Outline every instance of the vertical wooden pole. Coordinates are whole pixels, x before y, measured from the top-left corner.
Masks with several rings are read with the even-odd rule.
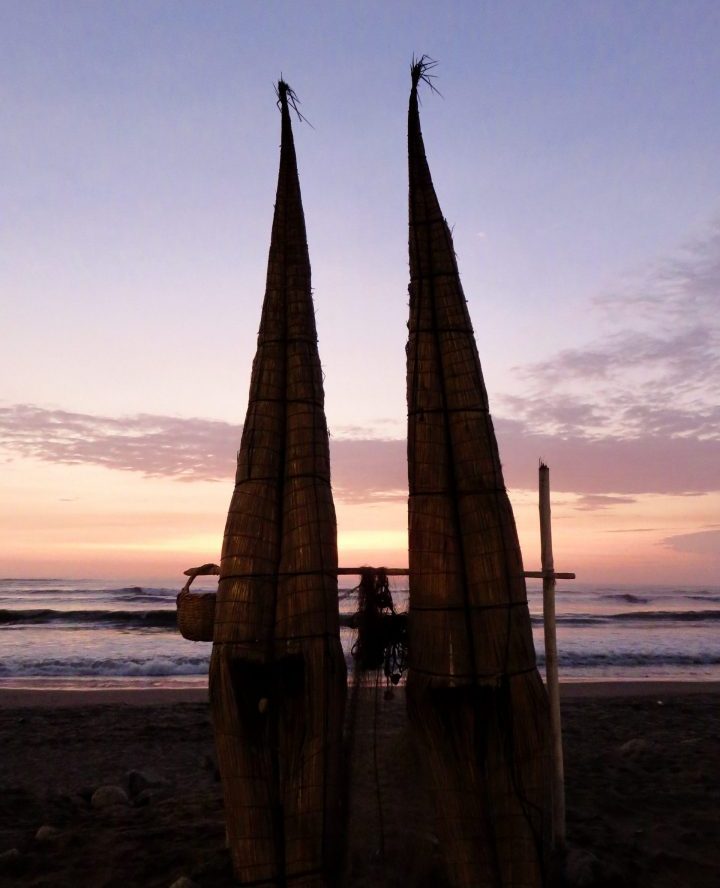
[[[552,544],[549,467],[540,461],[539,472],[539,499],[541,550],[541,563],[543,574],[543,615],[545,646],[546,676],[550,707],[553,771],[553,836],[555,851],[564,851],[566,837],[565,828],[565,810],[564,771],[559,687],[557,642],[556,631],[554,562]]]

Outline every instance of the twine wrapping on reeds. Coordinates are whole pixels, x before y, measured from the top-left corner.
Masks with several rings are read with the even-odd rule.
[[[536,665],[519,542],[505,486],[474,335],[459,276],[451,235],[437,200],[425,154],[418,109],[418,85],[434,64],[424,57],[413,65],[408,123],[409,183],[410,322],[407,362],[410,580],[410,661],[408,677],[408,708],[434,785],[448,873],[453,886],[540,886],[545,877],[550,824],[547,787],[547,699]]]
[[[309,259],[289,108],[297,103],[292,91],[282,80],[277,90],[282,122],[280,165],[264,301],[234,488],[225,531],[215,614],[214,643],[210,669],[211,706],[224,793],[229,844],[236,879],[242,884],[277,884],[330,885],[341,844],[341,760],[346,671],[339,639],[336,522],[330,482],[329,452],[321,367],[317,347]]]

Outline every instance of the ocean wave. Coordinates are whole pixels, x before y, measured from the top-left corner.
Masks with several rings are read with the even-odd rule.
[[[59,582],[63,582],[63,578],[55,578],[49,577],[39,578],[27,577],[29,578],[17,577],[0,577],[0,582],[17,584],[36,583]]]
[[[607,618],[602,615],[597,616],[591,615],[570,615],[564,616],[560,615],[556,615],[556,624],[561,625],[588,626],[599,625],[606,622]],[[545,624],[542,615],[531,615],[531,625],[541,627]]]
[[[700,652],[695,654],[676,652],[634,652],[620,651],[598,652],[577,651],[573,652],[560,652],[559,663],[561,667],[571,668],[613,666],[620,667],[681,666],[703,666],[720,665],[720,653],[706,652]],[[545,656],[541,652],[538,656],[538,665],[545,666]]]
[[[52,587],[38,586],[38,588],[32,588],[16,589],[10,588],[4,591],[9,591],[16,595],[22,595],[93,594],[97,595],[104,594],[139,594],[147,591],[142,587],[138,586],[120,587],[110,587],[100,586],[92,588],[72,587]],[[160,591],[158,590],[148,590],[151,591]]]
[[[613,593],[611,594],[607,594],[600,596],[603,600],[616,600],[634,604],[636,603],[641,604],[648,604],[652,599],[650,598],[630,593]]]
[[[720,620],[720,610],[674,611],[643,611],[627,612],[611,615],[609,619],[624,621],[647,621],[698,622],[715,621]]]
[[[66,624],[100,625],[105,626],[111,625],[125,627],[168,628],[176,626],[176,611],[172,609],[140,611],[75,610],[69,611],[62,611],[50,609],[29,609],[27,610],[0,610],[0,625],[31,625],[61,623]]]
[[[557,625],[580,626],[590,626],[608,624],[616,621],[625,623],[630,622],[694,622],[699,623],[712,622],[720,620],[720,609],[716,610],[676,611],[636,611],[611,614],[576,614],[558,615],[556,619]],[[539,614],[531,617],[533,625],[543,626],[543,618]]]
[[[17,676],[32,677],[83,677],[116,676],[128,677],[139,676],[165,676],[206,674],[208,669],[209,655],[203,656],[181,657],[159,656],[155,657],[122,659],[110,658],[87,659],[73,658],[64,659],[56,658],[41,659],[34,661],[0,661],[0,678],[8,678]]]
[[[89,609],[67,610],[57,610],[49,608],[31,609],[0,609],[0,625],[15,626],[59,624],[81,626],[85,628],[114,626],[120,628],[174,628],[176,624],[176,612],[174,608],[139,610],[95,610]],[[720,610],[662,611],[650,610],[632,611],[609,614],[591,614],[587,613],[558,615],[556,621],[558,625],[573,626],[592,626],[620,622],[683,622],[702,623],[720,621]],[[540,627],[543,623],[542,616],[537,614],[532,616],[532,624]]]
[[[0,662],[0,678],[31,677],[158,677],[206,675],[209,663],[209,652],[202,655],[188,656],[159,656],[124,658],[43,658],[33,661],[12,659]],[[694,654],[677,652],[635,652],[619,651],[599,652],[578,651],[560,653],[560,667],[569,670],[588,668],[612,668],[691,667],[720,666],[720,653],[700,652]],[[538,656],[538,666],[544,666],[545,658],[541,652]]]
[[[121,589],[27,589],[19,591],[8,589],[0,589],[0,605],[18,610],[30,610],[46,604],[48,609],[52,609],[56,601],[61,600],[64,605],[74,604],[79,609],[94,604],[101,604],[108,608],[122,608],[123,604],[140,604],[160,606],[174,601],[179,589],[156,589],[134,586]]]
[[[47,601],[54,604],[59,599],[64,605],[70,602],[89,603],[104,603],[106,607],[117,607],[120,602],[134,603],[167,603],[174,600],[177,595],[177,590],[145,590],[141,593],[128,593],[122,590],[33,590],[20,593],[13,592],[9,594],[0,592],[0,601],[11,602],[18,608],[24,606],[31,608],[36,605],[38,601]]]

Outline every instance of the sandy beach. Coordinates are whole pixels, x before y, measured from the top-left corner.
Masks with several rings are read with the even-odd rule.
[[[205,690],[24,691],[0,690],[0,722],[4,749],[0,762],[0,885],[106,888],[113,886],[170,886],[183,875],[199,886],[231,886],[232,880],[224,842],[222,801]],[[568,885],[700,888],[720,884],[720,686],[716,683],[568,683],[563,690],[569,852]],[[407,729],[402,691],[391,699],[363,690],[358,704],[352,760],[345,885],[442,885],[440,857],[429,803]],[[100,786],[117,787],[97,794]]]

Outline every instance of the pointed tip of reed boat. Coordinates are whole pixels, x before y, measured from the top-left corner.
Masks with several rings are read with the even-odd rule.
[[[291,108],[297,116],[298,120],[312,126],[305,116],[300,112],[299,107],[301,102],[296,93],[283,77],[282,73],[275,87],[275,91],[277,99],[277,104],[283,114],[289,115]]]
[[[426,83],[434,93],[440,94],[432,81],[437,78],[435,74],[430,73],[440,64],[425,53],[418,58],[414,54],[411,63],[411,72],[412,90],[416,93],[418,85],[421,81]]]
[[[284,79],[282,74],[275,87],[276,96],[278,100],[278,104],[281,109],[287,107],[288,103],[288,96],[293,96],[294,94],[292,89],[288,83]]]

